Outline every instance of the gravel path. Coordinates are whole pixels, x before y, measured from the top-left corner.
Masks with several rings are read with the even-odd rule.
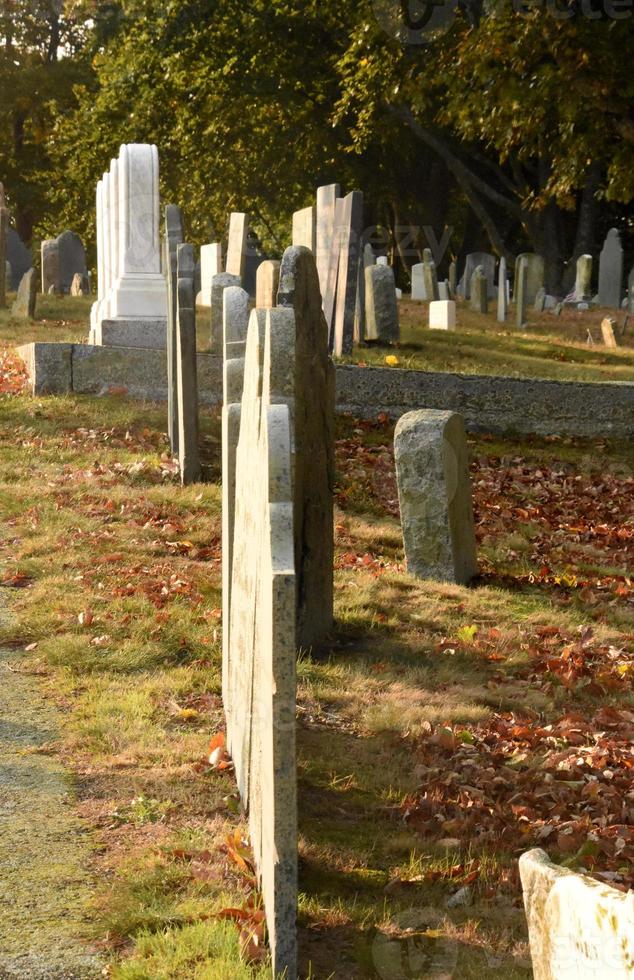
[[[57,757],[36,750],[59,736],[54,706],[41,695],[36,678],[19,672],[19,658],[14,651],[0,650],[0,980],[86,980],[100,975],[103,966],[82,939],[89,930],[85,903],[90,899],[91,884],[87,869],[92,849],[89,835],[75,814],[72,783]]]

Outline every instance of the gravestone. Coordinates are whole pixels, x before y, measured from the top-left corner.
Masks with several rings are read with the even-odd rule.
[[[375,264],[374,253],[371,245],[366,243],[360,256],[357,286],[357,293],[355,309],[354,340],[356,344],[364,339],[366,330],[365,289],[365,270]]]
[[[78,273],[83,276],[87,276],[87,269],[85,251],[81,238],[74,232],[66,230],[57,237],[59,280],[56,284],[60,293],[64,295],[69,294],[74,276]]]
[[[373,265],[366,268],[365,273],[366,328],[365,333],[366,340],[378,341],[382,343],[398,342],[400,338],[399,317],[395,291],[394,274],[390,266]]]
[[[12,291],[16,291],[26,272],[32,268],[33,264],[31,254],[24,244],[15,229],[9,226],[7,233],[7,246],[6,259],[10,262],[11,268],[11,280],[10,287]]]
[[[177,388],[178,402],[178,454],[181,485],[188,485],[200,479],[198,402],[195,299],[194,283],[195,261],[193,246],[180,243],[177,247],[177,299],[176,320],[177,324],[176,339]]]
[[[293,530],[297,522],[293,504],[292,410],[295,374],[295,323],[292,309],[274,309],[265,311],[262,330],[262,311],[252,311],[247,337],[239,436],[236,457],[234,531],[230,621],[230,647],[228,652],[226,692],[227,746],[232,758],[242,803],[248,813],[249,835],[267,924],[273,976],[297,977],[296,922],[297,898],[297,791],[295,733],[296,693],[296,583]]]
[[[33,319],[35,315],[37,285],[36,272],[34,268],[30,268],[24,275],[19,285],[16,298],[12,306],[11,315],[16,317]]]
[[[316,210],[314,206],[310,206],[294,212],[292,220],[292,244],[295,246],[303,246],[309,248],[315,255],[316,249]]]
[[[55,293],[59,293],[60,289],[59,284],[60,280],[59,261],[59,248],[57,239],[44,240],[41,245],[41,289],[43,294]]]
[[[318,187],[316,197],[316,259],[321,293],[324,310],[332,308],[332,300],[327,294],[330,287],[329,278],[329,270],[332,250],[336,247],[335,240],[335,220],[336,202],[340,195],[340,187],[337,183]],[[327,317],[329,328],[331,324]],[[337,284],[333,283],[332,288]]]
[[[573,301],[578,302],[590,302],[592,297],[591,284],[593,259],[590,254],[585,254],[578,257],[576,264],[576,276]]]
[[[487,282],[487,297],[490,299],[495,296],[495,277],[496,259],[492,254],[484,252],[478,252],[474,253],[470,253],[466,256],[464,273],[457,288],[459,294],[465,299],[471,299],[470,288],[473,274],[476,268],[480,265]]]
[[[454,301],[450,300],[440,300],[429,303],[429,328],[453,331],[456,329],[456,305]]]
[[[515,270],[515,275],[513,297],[514,301],[517,302],[517,294],[519,287],[519,267],[522,262],[526,269],[526,287],[524,293],[524,301],[527,306],[534,303],[538,291],[544,284],[544,262],[543,257],[535,253],[521,253],[516,257]]]
[[[605,317],[601,323],[601,328],[603,340],[607,349],[616,349],[618,345],[616,341],[614,330],[616,326],[616,322],[613,318]]]
[[[256,282],[256,298],[255,302],[256,308],[263,309],[272,308],[276,306],[277,302],[277,295],[279,284],[280,266],[280,262],[276,260],[266,260],[260,264],[257,271]]]
[[[394,445],[396,470],[405,555],[409,572],[418,577],[466,584],[477,572],[476,549],[466,435],[462,417],[454,412],[424,409],[410,412],[400,418],[395,428]]]
[[[424,263],[420,262],[413,265],[411,269],[411,300],[426,301],[428,298],[425,284],[424,267]]]
[[[516,327],[523,330],[526,326],[526,308],[527,302],[528,264],[521,256],[516,265],[516,283],[514,293],[514,298],[516,309]]]
[[[451,300],[449,285],[448,280],[443,281],[438,283],[438,299],[442,301],[447,301]]]
[[[88,296],[90,293],[90,282],[87,273],[83,273],[77,272],[73,277],[70,288],[70,296]]]
[[[376,264],[379,265],[383,266],[387,266],[389,265],[389,261],[388,256],[384,255],[379,255],[376,259]]]
[[[536,848],[521,855],[519,865],[528,930],[534,980],[625,980],[632,977],[634,958],[634,896],[632,891],[625,893],[587,876],[553,864],[543,850]]]
[[[295,320],[295,369],[293,423],[295,456],[294,465],[295,563],[297,581],[297,643],[306,651],[323,643],[333,624],[333,555],[334,419],[335,378],[333,364],[328,352],[328,335],[325,318],[321,307],[318,276],[314,257],[308,249],[291,247],[284,252],[280,269],[278,307],[292,308]]]
[[[248,214],[233,212],[230,217],[227,254],[225,272],[231,275],[238,276],[242,281],[244,277],[247,249],[247,243],[249,227]]]
[[[497,310],[497,321],[504,323],[506,319],[507,309],[507,274],[506,259],[503,255],[500,259],[498,275]]]
[[[438,281],[435,263],[430,249],[426,248],[423,253],[423,276],[426,295],[429,301],[437,301],[439,297]]]
[[[623,273],[623,251],[618,229],[612,228],[608,233],[599,259],[598,304],[607,307],[620,308],[621,304]]]
[[[0,308],[5,308],[7,304],[6,298],[7,286],[10,281],[10,265],[7,259],[7,252],[9,221],[9,213],[4,204],[0,204]],[[4,189],[2,192],[2,200],[4,200]]]
[[[452,261],[449,266],[449,271],[448,278],[451,298],[453,299],[457,294],[457,266],[455,261]]]
[[[534,310],[539,313],[541,313],[544,311],[546,302],[546,289],[542,286],[537,292],[534,303]]]
[[[488,286],[486,277],[481,266],[478,266],[473,272],[469,286],[470,300],[470,307],[472,311],[485,314],[488,312]]]
[[[211,303],[211,286],[214,275],[220,274],[224,271],[223,266],[222,247],[221,243],[209,243],[201,246],[200,253],[200,274],[201,280],[200,291],[196,299],[197,305],[205,307],[210,307]]]
[[[167,379],[167,404],[168,434],[172,455],[177,457],[179,431],[178,408],[177,355],[177,303],[178,299],[177,276],[177,255],[179,245],[183,243],[184,232],[182,210],[176,205],[168,204],[165,208],[165,228],[163,241],[165,274],[167,285],[166,355]]]
[[[223,339],[223,292],[229,286],[241,286],[241,281],[239,276],[224,272],[213,277],[211,291],[211,327],[210,340],[212,353],[218,354],[222,351]]]
[[[337,356],[352,353],[354,334],[354,321],[357,289],[358,269],[363,229],[363,193],[355,190],[344,197],[339,212],[340,245],[339,250],[339,260],[336,281],[336,295],[333,325],[331,336],[331,347]]]

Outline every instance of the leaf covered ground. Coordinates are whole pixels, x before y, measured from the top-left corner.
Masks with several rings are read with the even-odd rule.
[[[603,441],[470,439],[480,575],[470,588],[416,581],[405,570],[397,513],[390,423],[384,418],[362,423],[348,418],[337,421],[336,628],[328,648],[299,658],[300,939],[303,976],[371,978],[405,955],[423,964],[445,957],[461,978],[530,976],[516,858],[536,843],[557,859],[625,889],[632,883],[634,816],[630,785],[634,735],[632,542],[634,514],[631,448]],[[203,446],[210,482],[182,490],[167,452],[163,408],[118,399],[34,398],[20,391],[20,365],[7,353],[0,410],[0,588],[14,616],[0,639],[14,654],[14,669],[28,671],[63,715],[63,735],[52,749],[76,775],[80,814],[95,833],[93,941],[119,979],[247,977],[260,970],[259,915],[230,766],[209,765],[209,740],[223,729],[220,695],[220,550],[219,423],[215,414],[203,414]]]

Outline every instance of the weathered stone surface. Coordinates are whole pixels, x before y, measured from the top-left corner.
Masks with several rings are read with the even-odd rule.
[[[429,328],[453,331],[456,329],[456,306],[455,301],[449,300],[440,300],[429,303]]]
[[[470,307],[472,311],[485,314],[488,312],[488,289],[487,280],[482,267],[478,265],[472,274],[469,286],[470,302]]]
[[[365,278],[365,270],[375,264],[374,253],[371,244],[366,242],[359,260],[359,266],[357,286],[357,293],[355,311],[354,334],[354,342],[358,343],[365,337],[366,327],[366,314],[365,305],[366,301]]]
[[[196,299],[197,305],[205,307],[210,307],[211,303],[211,289],[214,276],[220,274],[224,271],[223,266],[222,246],[221,243],[209,243],[201,246],[200,253],[200,272],[201,280],[200,291]]]
[[[135,348],[149,348],[164,349],[166,341],[166,319],[162,317],[155,319],[148,318],[141,321],[136,318],[129,320],[121,319],[115,320],[103,319],[99,328],[98,345]]]
[[[366,332],[365,336],[367,340],[373,340],[385,343],[397,342],[400,338],[399,317],[395,291],[394,274],[391,266],[373,265],[365,269]]]
[[[612,318],[606,317],[601,321],[601,328],[603,340],[606,348],[612,349],[616,349],[618,346],[615,336],[614,330],[616,326],[616,320]]]
[[[186,486],[200,479],[198,403],[196,345],[196,325],[194,279],[195,260],[193,246],[186,244],[178,244],[177,250],[177,348],[176,352],[178,411],[178,454],[181,483]]]
[[[478,252],[474,253],[470,253],[466,256],[464,273],[457,288],[459,295],[466,299],[470,299],[470,287],[473,274],[477,266],[481,267],[487,281],[487,297],[490,299],[495,296],[495,277],[496,259],[492,254],[484,252]]]
[[[523,330],[526,326],[526,308],[528,301],[528,279],[529,269],[524,257],[519,257],[516,266],[516,273],[514,293],[514,298],[516,309],[516,327]]]
[[[426,248],[423,253],[423,273],[424,285],[426,296],[429,301],[437,301],[439,298],[439,294],[437,274],[435,263],[430,249]]]
[[[90,295],[90,282],[87,273],[83,274],[78,272],[74,276],[70,288],[70,296],[86,296]]]
[[[166,333],[167,376],[168,392],[167,421],[168,436],[172,455],[178,457],[178,443],[179,433],[178,410],[177,353],[177,309],[178,297],[177,274],[177,256],[178,246],[183,243],[184,234],[182,210],[176,205],[169,204],[165,206],[164,247],[164,267],[167,286],[167,310]]]
[[[310,206],[294,212],[292,222],[292,242],[293,246],[305,246],[315,254],[316,248],[316,207]]]
[[[212,280],[211,297],[211,351],[215,354],[221,354],[223,347],[223,292],[229,286],[241,286],[241,277],[227,272],[216,275]]]
[[[65,230],[56,238],[58,249],[58,281],[56,285],[60,293],[65,295],[69,293],[75,274],[79,273],[83,277],[87,277],[87,269],[85,251],[83,244],[79,235],[69,230]]]
[[[0,205],[0,308],[5,308],[7,304],[6,298],[7,288],[10,283],[10,264],[7,259],[8,232],[9,226],[9,213],[6,207]]]
[[[526,287],[524,293],[524,301],[527,306],[534,303],[538,291],[544,284],[544,262],[543,257],[535,253],[521,253],[516,257],[515,268],[515,274],[513,298],[517,304],[517,295],[520,287],[519,276],[519,270],[522,263],[526,269]]]
[[[519,865],[529,936],[534,980],[630,980],[634,972],[634,892],[624,893],[581,874],[553,864],[543,850],[536,848],[520,856]]]
[[[388,266],[389,264],[389,260],[387,255],[379,255],[376,259],[376,264],[379,265],[384,266]]]
[[[32,268],[33,264],[31,254],[22,241],[16,230],[9,225],[7,233],[7,248],[6,259],[10,262],[11,268],[11,280],[10,287],[12,291],[17,291],[24,275]]]
[[[358,267],[363,229],[363,195],[361,191],[354,190],[344,197],[340,212],[340,239],[339,260],[336,283],[336,297],[333,326],[331,334],[331,347],[338,356],[352,353],[354,334],[354,321],[357,287]]]
[[[623,274],[623,250],[618,229],[612,228],[608,232],[599,260],[598,301],[600,306],[620,308],[621,302]]]
[[[294,404],[292,415],[295,453],[294,468],[295,566],[297,580],[297,643],[303,650],[319,646],[331,629],[333,620],[333,555],[334,419],[334,370],[328,351],[328,332],[320,301],[319,284],[315,260],[308,249],[291,247],[285,251],[281,262],[278,308],[293,308],[295,324],[295,353]]]
[[[17,353],[24,362],[29,376],[32,395],[55,394],[66,394],[73,391],[72,363],[73,345],[69,343],[53,343],[40,342],[23,345],[17,348]]]
[[[60,286],[59,247],[57,238],[49,240],[44,240],[41,244],[41,288],[43,294],[56,293],[60,292]]]
[[[248,811],[250,838],[263,901],[270,943],[273,976],[296,977],[297,829],[295,729],[296,695],[296,582],[295,575],[291,413],[295,373],[295,323],[292,309],[266,310],[263,330],[260,310],[252,311],[248,332],[236,462],[234,535],[228,663],[228,679],[224,686],[228,747],[233,760],[241,799]]]
[[[425,301],[428,300],[427,290],[425,284],[424,267],[424,263],[417,263],[412,266],[411,271],[411,300]]]
[[[337,184],[323,185],[317,189],[316,202],[316,258],[323,308],[326,313],[326,305],[332,310],[333,299],[327,295],[329,284],[329,271],[332,251],[335,246],[335,218],[336,202],[340,195],[340,186]],[[330,321],[327,315],[327,321],[330,329]]]
[[[476,550],[466,436],[462,417],[454,413],[425,409],[405,414],[397,423],[394,438],[395,459],[404,546],[408,570],[418,577],[466,584],[477,572]]]
[[[438,299],[441,301],[447,301],[451,300],[449,284],[448,279],[438,283]]]
[[[505,322],[507,311],[507,271],[506,258],[502,256],[499,263],[498,282],[497,305],[497,322]]]
[[[34,318],[35,314],[37,286],[37,282],[35,269],[31,268],[24,275],[18,288],[16,299],[13,304],[11,312],[12,316],[24,318]]]
[[[280,262],[276,260],[266,260],[258,266],[256,278],[256,308],[261,309],[273,308],[277,302],[277,295],[279,284],[280,266]]]
[[[585,254],[578,257],[576,264],[576,279],[573,297],[576,302],[589,302],[592,297],[591,283],[593,262],[592,255]]]
[[[534,303],[534,308],[535,312],[541,313],[545,310],[546,296],[546,289],[542,286],[537,292]]]
[[[455,261],[452,261],[449,266],[449,273],[448,277],[451,299],[457,295],[457,266]]]
[[[235,212],[230,214],[227,255],[225,273],[238,277],[242,280],[244,276],[247,250],[247,242],[249,226],[249,219],[247,214]]]

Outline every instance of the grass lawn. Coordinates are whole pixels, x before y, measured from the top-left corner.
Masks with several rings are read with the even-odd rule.
[[[506,443],[482,437],[470,440],[480,573],[470,588],[414,580],[404,568],[393,468],[391,424],[341,418],[337,435],[335,630],[325,650],[300,655],[298,705],[301,977],[320,979],[392,977],[398,967],[425,973],[433,961],[462,979],[530,977],[516,860],[521,851],[537,844],[561,861],[625,888],[633,883],[634,816],[628,802],[634,721],[633,447],[602,441],[528,439]],[[52,749],[76,775],[80,814],[95,831],[94,934],[116,980],[215,980],[266,976],[266,969],[239,959],[239,932],[227,908],[252,916],[253,884],[240,842],[241,824],[232,774],[213,770],[205,761],[209,738],[224,728],[220,695],[220,450],[218,413],[202,413],[203,451],[212,482],[181,489],[167,451],[164,408],[116,398],[39,397],[18,394],[12,366],[0,404],[0,596],[12,615],[0,628],[0,644],[14,651],[15,669],[30,672],[63,713],[63,738]]]

